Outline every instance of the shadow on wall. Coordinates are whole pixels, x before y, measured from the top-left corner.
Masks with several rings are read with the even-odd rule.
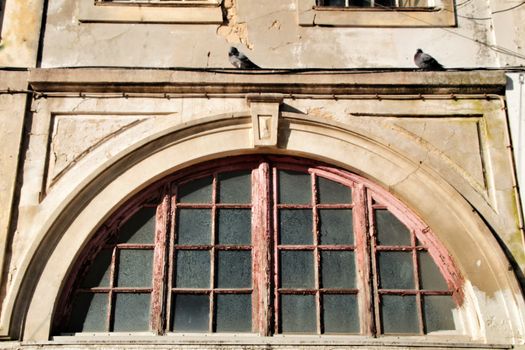
[[[4,18],[5,8],[6,0],[0,0],[0,42],[2,39],[2,30]]]

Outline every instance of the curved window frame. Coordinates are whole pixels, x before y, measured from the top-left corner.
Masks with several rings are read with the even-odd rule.
[[[250,206],[243,206],[252,210],[252,251],[253,263],[252,332],[264,336],[281,334],[279,319],[279,253],[282,246],[278,245],[278,210],[288,206],[280,204],[278,198],[279,189],[278,170],[307,172],[311,177],[312,204],[306,207],[313,210],[314,221],[318,220],[317,213],[320,208],[350,208],[354,211],[353,222],[355,241],[353,245],[343,248],[355,252],[357,262],[357,290],[348,292],[358,295],[360,327],[358,335],[377,337],[387,335],[426,335],[422,298],[427,295],[451,295],[457,306],[463,303],[462,285],[463,280],[451,258],[432,233],[430,228],[405,206],[384,189],[359,175],[318,162],[297,158],[274,156],[243,156],[212,161],[190,167],[153,184],[130,200],[106,221],[78,259],[63,290],[60,300],[65,300],[54,316],[54,330],[64,329],[62,322],[68,319],[71,308],[71,301],[81,279],[74,276],[83,276],[96,255],[107,245],[108,238],[116,235],[120,226],[142,208],[156,206],[156,223],[151,307],[150,328],[156,334],[170,333],[168,330],[164,303],[166,299],[165,284],[167,257],[173,257],[173,236],[166,233],[174,232],[175,212],[178,204],[175,187],[205,176],[213,176],[213,198],[216,198],[217,174],[230,171],[251,170],[251,190],[252,200]],[[407,295],[414,295],[418,312],[418,332],[409,334],[383,333],[380,300],[385,295]],[[377,257],[380,251],[411,252],[415,285],[415,290],[386,290],[380,288]],[[387,209],[404,225],[410,229],[411,244],[395,247],[377,244],[374,211]],[[419,283],[418,251],[430,253],[447,285],[447,291],[421,290]],[[330,180],[352,189],[352,203],[348,205],[319,205],[318,198],[317,180],[318,176]],[[321,322],[319,301],[323,292],[317,283],[317,288],[306,293],[315,293],[317,308],[317,335],[323,334]],[[314,251],[318,261],[322,248],[316,240],[313,246],[306,249]],[[108,325],[111,324],[111,312],[108,312]],[[132,246],[138,249],[149,249],[149,247]],[[457,329],[453,335],[463,335]],[[211,320],[209,331],[214,331]],[[211,207],[216,208],[214,199]],[[113,266],[116,259],[113,252]],[[299,246],[291,249],[304,249]],[[284,291],[291,294],[295,291]]]

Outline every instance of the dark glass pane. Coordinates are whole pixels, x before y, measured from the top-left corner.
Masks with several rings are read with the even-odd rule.
[[[218,219],[218,244],[244,245],[251,245],[251,209],[218,209],[217,213]]]
[[[385,210],[375,210],[375,222],[377,233],[377,245],[411,245],[411,240],[410,233],[406,226],[402,223],[393,215],[389,211]]]
[[[312,209],[279,209],[279,216],[280,244],[289,245],[313,244],[312,221]]]
[[[337,244],[345,244],[352,245],[354,241],[352,215],[352,209],[319,209],[320,231],[320,243],[324,245]]]
[[[349,295],[337,294],[331,295],[325,294],[323,297],[323,309],[324,329],[324,333],[359,333],[360,329],[358,309],[358,304],[356,295]]]
[[[423,296],[423,306],[426,332],[429,332],[441,330],[454,330],[455,328],[452,311],[456,308],[451,296],[439,296]]]
[[[412,295],[407,295],[403,296],[399,295],[383,295],[381,298],[381,312],[383,329],[383,333],[387,334],[402,333],[419,333],[418,321],[416,303],[416,297]]]
[[[322,251],[321,254],[322,282],[322,288],[355,288],[355,268],[354,255],[353,251]]]
[[[178,199],[178,202],[185,203],[211,203],[212,199],[212,182],[213,178],[211,177],[207,177],[191,181],[183,185],[178,187],[178,191],[177,195]]]
[[[251,203],[251,171],[242,171],[238,172],[224,173],[219,175],[219,185],[218,189],[219,193],[219,203],[242,203],[246,204]]]
[[[395,0],[375,0],[375,2],[374,3],[376,7],[391,7],[395,6]]]
[[[155,226],[156,208],[145,207],[147,208],[142,208],[120,227],[118,237],[118,243],[153,243],[154,241]]]
[[[381,288],[386,289],[413,289],[415,285],[414,284],[412,252],[378,252],[380,283]]]
[[[112,255],[112,250],[106,249],[100,251],[97,256],[89,267],[88,272],[82,281],[81,287],[85,288],[98,287],[105,287],[109,286],[109,280],[111,263]]]
[[[142,294],[130,293],[117,293],[115,297],[113,331],[145,331],[149,330],[150,300],[150,294],[140,293]]]
[[[180,209],[178,215],[177,243],[183,245],[207,245],[211,244],[211,210],[207,209]]]
[[[69,332],[104,332],[108,331],[106,322],[107,316],[108,294],[104,293],[79,293],[73,298],[71,317],[69,324],[67,326]]]
[[[313,295],[281,295],[281,329],[282,333],[316,333],[316,313],[315,300]]]
[[[420,275],[421,289],[430,290],[448,290],[448,287],[442,275],[431,256],[427,251],[422,251],[418,253],[419,261]]]
[[[318,193],[319,199],[319,203],[324,204],[330,203],[333,204],[348,204],[352,203],[352,190],[348,187],[334,181],[332,181],[322,177],[317,177]]]
[[[174,276],[175,283],[175,287],[180,288],[210,288],[210,252],[205,250],[180,250],[176,252],[176,276]]]
[[[174,295],[174,300],[172,312],[172,320],[173,330],[177,332],[209,332],[209,299],[208,295],[177,294],[178,295]]]
[[[314,268],[313,251],[280,251],[280,258],[281,288],[314,288]]]
[[[292,204],[311,204],[312,200],[311,178],[308,173],[304,173],[292,171],[279,170],[279,203]]]
[[[119,251],[119,258],[118,271],[116,285],[120,287],[151,287],[152,283],[153,250],[138,250],[124,249]]]
[[[216,332],[252,332],[251,317],[252,319],[251,294],[218,294],[216,298]]]
[[[337,6],[341,7],[345,6],[345,0],[324,0],[324,6]]]
[[[252,278],[251,273],[251,251],[219,251],[217,257],[218,261],[217,266],[217,278],[218,288],[250,288],[252,284],[251,281]]]

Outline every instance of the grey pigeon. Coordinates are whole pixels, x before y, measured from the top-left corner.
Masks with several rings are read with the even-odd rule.
[[[431,56],[428,54],[424,53],[421,49],[417,49],[417,51],[415,55],[414,56],[414,63],[415,63],[417,67],[421,68],[422,70],[437,71],[441,71],[446,69],[436,60]]]
[[[246,56],[241,52],[237,50],[238,49],[234,47],[230,47],[228,54],[230,63],[235,67],[237,68],[244,69],[256,69],[260,68],[259,66],[254,63]]]

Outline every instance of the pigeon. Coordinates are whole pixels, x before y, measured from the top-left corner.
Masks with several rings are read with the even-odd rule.
[[[230,47],[228,54],[230,63],[235,67],[237,68],[244,69],[259,69],[260,67],[254,63],[246,56],[241,52],[237,50],[238,49],[234,47]]]
[[[428,54],[424,53],[421,49],[417,49],[417,51],[415,55],[414,56],[414,62],[417,66],[423,70],[434,71],[441,71],[446,69],[436,60],[433,57]]]

